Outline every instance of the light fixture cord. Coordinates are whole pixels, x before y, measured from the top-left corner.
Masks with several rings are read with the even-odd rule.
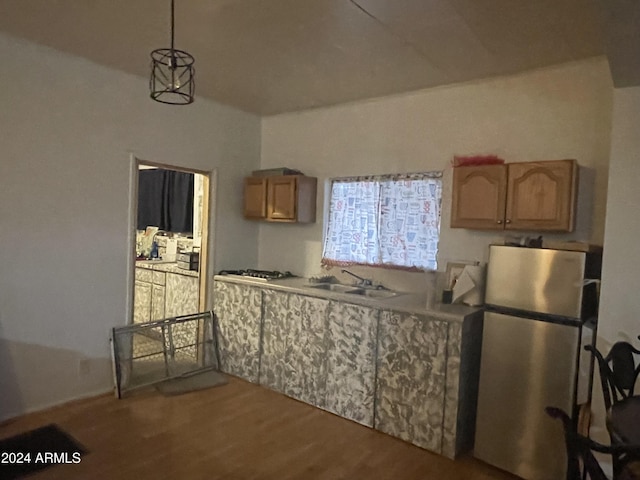
[[[171,49],[172,55],[173,57],[174,45],[174,0],[171,0]]]
[[[175,87],[175,76],[176,60],[174,46],[174,0],[171,0],[171,33],[170,56],[170,60],[169,58],[170,65],[169,69],[171,73],[171,89],[173,90]]]

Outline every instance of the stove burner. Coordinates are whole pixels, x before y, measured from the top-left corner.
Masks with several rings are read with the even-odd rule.
[[[248,269],[243,270],[223,270],[218,273],[221,275],[233,275],[256,278],[267,280],[271,280],[289,278],[294,276],[291,272],[287,271],[286,272],[272,271],[260,270]]]

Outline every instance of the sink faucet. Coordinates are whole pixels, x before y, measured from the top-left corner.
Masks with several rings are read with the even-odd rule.
[[[360,281],[360,285],[365,286],[371,286],[373,282],[369,279],[364,278],[357,275],[343,268],[342,273],[348,274],[357,279]]]

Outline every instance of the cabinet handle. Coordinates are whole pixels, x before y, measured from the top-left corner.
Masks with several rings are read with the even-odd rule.
[[[502,220],[497,220],[496,223],[498,224],[502,224]]]
[[[512,222],[510,221],[512,220],[508,219],[504,222],[508,224]]]

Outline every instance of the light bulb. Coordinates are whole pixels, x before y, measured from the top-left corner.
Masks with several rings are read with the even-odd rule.
[[[176,69],[173,65],[169,65],[168,72],[167,70],[168,75],[166,76],[167,80],[167,85],[166,83],[167,90],[174,91],[179,90],[182,85],[181,81]]]
[[[167,89],[170,90],[179,90],[182,85],[179,78],[177,76],[173,81],[168,83],[167,85]]]

